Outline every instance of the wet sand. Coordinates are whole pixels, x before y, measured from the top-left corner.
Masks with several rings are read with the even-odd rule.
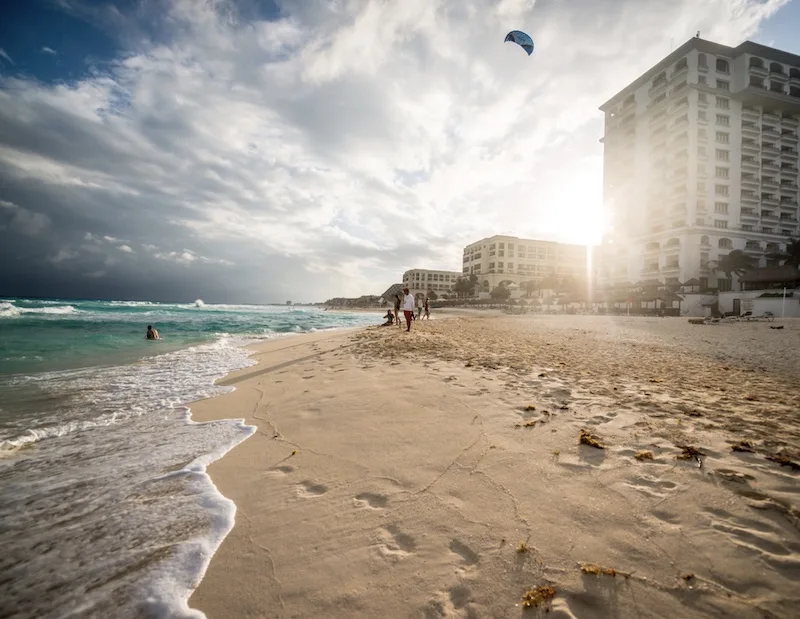
[[[800,470],[800,321],[783,321],[784,330],[771,330],[766,323],[695,326],[682,319],[546,316],[542,317],[472,317],[416,322],[411,335],[392,327],[302,337],[262,346],[258,365],[226,378],[236,392],[192,405],[195,420],[242,416],[259,431],[208,469],[221,492],[237,504],[236,525],[219,550],[189,604],[211,617],[538,617],[668,617],[795,617],[800,594]],[[522,606],[523,594],[536,587],[544,588],[536,609]]]

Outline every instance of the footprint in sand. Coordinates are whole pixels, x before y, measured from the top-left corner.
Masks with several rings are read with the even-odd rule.
[[[308,481],[301,482],[296,488],[298,495],[303,498],[311,498],[318,497],[324,494],[328,491],[328,487],[323,484],[319,484]]]
[[[295,471],[294,467],[287,465],[283,465],[281,466],[275,467],[267,471],[268,473],[278,475],[285,476]]]
[[[647,475],[638,475],[625,482],[626,485],[646,495],[657,498],[665,498],[669,493],[677,488],[677,484],[670,481]]]
[[[472,590],[463,582],[452,587],[446,591],[441,591],[432,599],[431,599],[423,610],[425,619],[440,619],[463,618],[470,619],[477,616],[473,608],[468,606],[473,600]]]
[[[388,504],[388,498],[384,495],[366,492],[358,495],[353,499],[354,503],[357,507],[377,510],[386,508]]]
[[[377,550],[383,557],[396,560],[403,559],[411,555],[417,547],[414,538],[404,533],[395,525],[390,525],[381,529],[381,540],[377,545]]]
[[[796,558],[800,550],[800,543],[786,540],[785,533],[767,521],[763,521],[737,516],[721,509],[710,508],[705,510],[710,520],[711,527],[720,533],[731,542],[765,563],[771,567],[783,571],[788,569],[795,570],[800,569],[800,561]]]
[[[453,539],[449,546],[450,551],[457,555],[461,558],[462,566],[456,569],[458,573],[463,574],[467,569],[474,568],[479,561],[479,555],[465,544],[457,539]]]

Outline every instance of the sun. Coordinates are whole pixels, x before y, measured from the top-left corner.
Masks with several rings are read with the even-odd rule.
[[[544,210],[539,226],[542,231],[559,242],[594,246],[599,245],[610,224],[610,218],[603,202],[602,187],[602,170],[600,166],[596,167],[584,167],[581,173],[568,179],[563,179],[548,188],[546,199],[547,206]]]

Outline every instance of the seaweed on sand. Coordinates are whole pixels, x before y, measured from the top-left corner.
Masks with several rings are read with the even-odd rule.
[[[754,445],[751,441],[747,440],[743,440],[738,443],[734,444],[731,448],[733,452],[746,452],[750,453],[754,452]]]
[[[528,546],[525,542],[520,542],[520,543],[516,548],[516,552],[521,553],[525,553],[529,551],[529,547]]]
[[[682,453],[675,457],[679,460],[691,460],[695,459],[700,463],[700,457],[704,457],[707,455],[701,451],[697,448],[693,446],[689,445],[677,445],[675,446],[682,450]]]
[[[643,461],[648,460],[652,461],[654,458],[653,453],[649,451],[638,451],[634,456],[636,460]]]
[[[548,602],[557,595],[557,591],[552,586],[544,585],[529,590],[524,593],[521,604],[522,604],[523,608],[532,608]]]
[[[524,406],[523,406],[522,410],[526,412],[536,411],[536,407],[535,404],[528,404]]]
[[[515,424],[515,427],[525,427],[527,428],[536,426],[537,420],[531,420],[523,423],[519,423]]]
[[[595,564],[587,563],[580,563],[580,569],[584,574],[595,575],[597,576],[602,575],[606,575],[616,577],[617,572],[614,568],[610,568],[601,566]]]
[[[579,443],[583,444],[599,449],[606,449],[606,446],[601,443],[599,438],[593,435],[586,430],[582,429],[579,436]]]
[[[766,459],[779,464],[782,466],[786,466],[795,471],[800,471],[800,464],[791,460],[786,454],[780,453],[770,456],[766,456]]]

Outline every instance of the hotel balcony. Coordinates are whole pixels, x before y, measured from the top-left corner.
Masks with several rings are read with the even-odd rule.
[[[640,271],[642,275],[655,275],[659,273],[659,268],[657,264],[655,265],[646,265],[642,267],[641,271]]]
[[[755,221],[759,220],[760,216],[756,210],[752,208],[741,208],[741,219],[751,221]]]
[[[749,108],[743,108],[741,113],[743,121],[754,123],[758,123],[761,117],[759,111]]]
[[[778,222],[780,218],[777,212],[772,211],[762,210],[761,213],[761,217],[762,221],[769,222]]]
[[[760,182],[758,177],[754,175],[750,174],[743,174],[741,178],[741,183],[743,187],[748,187],[752,190],[755,190],[759,188]]]
[[[671,264],[668,264],[662,267],[661,270],[662,273],[672,273],[679,272],[680,270],[680,265],[675,263]]]
[[[760,162],[756,159],[752,157],[742,157],[741,165],[742,169],[750,173],[759,173],[761,166]]]
[[[762,177],[761,182],[762,187],[766,189],[778,189],[780,185],[776,178],[768,177]]]
[[[798,221],[797,218],[793,217],[781,217],[780,220],[781,225],[785,226],[789,226],[793,227],[797,225]]]
[[[779,203],[779,200],[777,196],[773,194],[761,194],[761,204],[764,206],[770,206],[777,207]],[[762,217],[764,213],[762,210]]]
[[[798,200],[780,200],[780,208],[787,210],[797,209],[798,205]]]
[[[759,143],[751,140],[742,140],[742,152],[749,155],[754,156],[758,155],[761,150]]]
[[[782,164],[780,168],[780,173],[782,178],[787,179],[796,179],[798,176],[798,170],[796,166],[789,164]]]
[[[760,199],[758,195],[754,193],[742,192],[741,195],[741,203],[754,206],[758,206],[760,203]]]
[[[783,71],[770,71],[769,76],[770,80],[773,80],[777,82],[786,83],[789,78],[788,74]]]
[[[651,99],[656,97],[661,94],[666,92],[668,82],[665,75],[664,79],[653,85],[648,89],[648,94],[651,98]]]
[[[762,151],[764,155],[776,157],[780,155],[781,151],[776,143],[762,142]]]
[[[794,96],[783,91],[779,92],[766,89],[762,86],[752,85],[752,84],[733,93],[732,98],[741,102],[745,105],[757,105],[769,110],[780,109],[785,113],[794,114],[800,113],[800,97]],[[780,118],[773,114],[765,113],[762,117],[762,124],[776,125],[780,122]]]
[[[800,126],[800,120],[787,116],[782,117],[782,123],[783,127],[790,129],[797,130]],[[797,77],[798,81],[800,82],[800,77]]]
[[[764,252],[764,251],[759,244],[751,245],[747,244],[750,246],[746,246],[744,250],[748,255],[755,256],[761,256]]]
[[[790,86],[800,87],[800,72],[795,69],[791,69],[789,77],[788,82]]]
[[[671,83],[679,79],[679,78],[688,74],[688,63],[684,63],[681,67],[677,67],[673,70],[669,77],[669,82]]]
[[[789,145],[794,145],[796,149],[799,140],[798,135],[794,132],[784,132],[781,136],[783,143]]]
[[[670,110],[670,114],[674,115],[679,113],[688,111],[689,107],[689,103],[687,99],[684,98],[675,104]]]
[[[781,160],[789,162],[798,160],[798,150],[791,148],[783,148],[780,153]]]
[[[781,169],[777,162],[773,161],[762,161],[762,171],[769,173],[773,173],[774,174],[780,172]]]
[[[762,117],[763,124],[773,125],[773,126],[777,125],[780,121],[780,117],[774,114],[768,113],[765,112]]]
[[[769,70],[765,66],[751,65],[747,68],[750,75],[762,78],[766,78],[769,74]]]
[[[782,195],[796,196],[798,190],[798,186],[796,183],[788,182],[780,182],[780,190]]]
[[[760,128],[757,124],[748,122],[742,122],[742,135],[747,138],[756,139],[759,137],[761,132]]]

